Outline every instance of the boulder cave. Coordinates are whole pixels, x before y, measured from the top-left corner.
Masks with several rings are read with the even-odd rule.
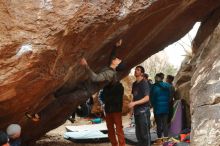
[[[14,1],[4,0],[0,0],[0,71],[1,75],[0,94],[0,129],[4,129],[11,123],[19,123],[22,127],[23,131],[22,138],[24,143],[34,142],[47,132],[63,124],[67,118],[76,107],[87,99],[92,94],[102,87],[102,85],[90,82],[85,72],[84,68],[79,65],[79,62],[82,57],[86,58],[91,68],[97,73],[101,68],[107,65],[110,52],[116,41],[122,39],[123,43],[118,52],[126,65],[126,70],[121,74],[121,78],[126,76],[131,68],[145,60],[152,55],[163,49],[170,44],[178,40],[188,32],[197,21],[202,23],[192,45],[193,54],[191,58],[186,58],[182,65],[177,77],[177,90],[180,97],[186,97],[187,104],[190,105],[189,111],[192,131],[191,146],[217,146],[220,142],[220,71],[220,0],[101,0],[40,0],[36,1],[28,0],[18,0]],[[32,122],[25,117],[25,112],[34,113],[39,113],[41,117],[40,122]]]

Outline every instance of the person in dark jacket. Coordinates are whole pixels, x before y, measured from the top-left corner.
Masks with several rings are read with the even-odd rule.
[[[123,102],[124,88],[122,84],[118,81],[114,83],[110,83],[103,88],[102,95],[104,104],[104,108],[106,115],[106,123],[108,130],[108,135],[112,146],[125,146],[125,141],[122,123],[122,110]],[[117,134],[117,138],[116,140],[116,136]],[[116,127],[116,132],[115,130]],[[117,140],[118,138],[118,142]]]
[[[0,132],[0,146],[10,146],[9,142],[9,138],[5,132],[1,131]]]
[[[153,107],[155,120],[156,122],[157,128],[157,132],[158,138],[161,138],[163,133],[164,138],[168,136],[168,120],[169,108],[170,92],[171,85],[165,82],[163,82],[164,76],[164,74],[162,73],[157,73],[155,77],[155,82],[152,86],[150,94],[150,100]]]
[[[122,108],[122,102],[124,91],[124,89],[122,85],[118,80],[117,71],[121,71],[123,68],[122,60],[117,57],[115,51],[117,50],[113,50],[110,57],[110,63],[108,67],[106,67],[100,72],[98,74],[93,71],[89,66],[85,58],[81,58],[81,65],[85,66],[87,70],[89,73],[90,79],[94,82],[104,82],[106,83],[102,93],[103,94],[105,106],[106,120],[108,131],[109,138],[112,145],[113,146],[121,146],[125,146],[125,142],[122,124],[122,114],[121,116]],[[116,126],[116,132],[118,137],[118,141],[117,143],[114,127],[115,124]],[[120,41],[116,43],[116,47],[120,46],[122,42],[122,40],[118,40]]]

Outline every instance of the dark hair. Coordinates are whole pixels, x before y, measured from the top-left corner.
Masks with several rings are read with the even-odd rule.
[[[9,139],[6,133],[2,131],[0,131],[0,145],[2,145],[7,144]]]
[[[144,78],[148,79],[149,75],[146,73],[144,73],[143,76]]]
[[[115,56],[110,56],[109,60],[108,65],[111,65],[112,61],[118,57]]]
[[[162,73],[158,73],[157,72],[156,77],[159,77],[162,81],[164,78],[164,74]]]
[[[173,82],[174,78],[175,77],[171,75],[167,75],[167,79],[171,82]]]
[[[125,70],[126,66],[123,60],[121,60],[121,61],[116,68],[116,71],[120,72]]]
[[[145,71],[144,67],[139,65],[140,66],[136,66],[136,68],[140,68],[141,72],[141,73],[145,73]]]

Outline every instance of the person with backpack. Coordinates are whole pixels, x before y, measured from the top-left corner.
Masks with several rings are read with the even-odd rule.
[[[145,69],[141,66],[137,66],[135,69],[135,74],[136,80],[133,84],[132,87],[133,101],[129,104],[129,108],[133,109],[134,116],[135,120],[135,131],[138,142],[138,146],[150,146],[151,144],[150,128],[150,124],[149,120],[150,114],[149,93],[150,92],[149,85],[145,79],[144,81],[143,74],[145,73]]]
[[[104,87],[102,92],[101,95],[103,98],[104,108],[106,115],[106,123],[108,130],[108,135],[112,146],[125,146],[125,141],[122,123],[122,110],[123,102],[124,88],[121,82],[119,81],[118,81],[114,83],[112,82],[110,83]],[[116,136],[117,134],[117,138],[116,140]],[[115,130],[116,127],[116,132]],[[118,138],[118,142],[117,140]]]
[[[116,43],[116,47],[112,50],[110,57],[109,66],[104,68],[99,74],[95,73],[89,66],[85,58],[81,58],[81,65],[85,66],[90,76],[90,79],[94,82],[104,82],[105,84],[103,91],[101,96],[103,96],[105,105],[104,110],[105,108],[106,118],[106,123],[107,125],[109,138],[112,145],[113,146],[125,146],[125,142],[122,123],[122,103],[124,91],[124,89],[121,83],[119,82],[117,74],[118,71],[123,71],[124,67],[124,63],[123,65],[121,58],[120,60],[116,54],[116,48],[120,46],[121,46],[122,40],[120,40]],[[116,133],[115,135],[115,133],[114,125],[116,125]],[[116,139],[116,135],[117,133],[118,141]]]
[[[153,106],[154,114],[155,119],[157,127],[157,134],[158,138],[159,138],[163,137],[161,136],[168,137],[168,122],[169,106],[169,102],[171,94],[170,91],[171,85],[165,82],[163,82],[164,76],[164,74],[162,73],[157,73],[155,77],[155,83],[152,85],[151,90],[150,98],[152,106]]]
[[[90,67],[87,62],[87,61],[83,56],[80,61],[80,65],[85,67],[86,71],[87,71],[92,82],[103,82],[104,84],[105,85],[112,81],[115,82],[118,80],[117,73],[117,71],[123,71],[125,66],[124,65],[121,59],[117,56],[116,51],[121,45],[122,44],[122,40],[120,39],[113,47],[111,54],[110,53],[109,65],[108,67],[104,67],[99,73],[95,73]],[[84,82],[85,84],[81,85],[84,87],[80,87],[81,93],[90,95],[90,96],[92,95],[92,91],[94,88],[95,87],[99,85],[92,84],[88,81],[89,82]],[[29,119],[34,122],[39,122],[41,119],[42,115],[40,115],[40,114],[42,111],[39,113],[34,113],[32,114],[28,112],[25,113],[25,116]],[[61,93],[57,92],[56,94],[55,92],[55,97],[59,96],[62,92]]]

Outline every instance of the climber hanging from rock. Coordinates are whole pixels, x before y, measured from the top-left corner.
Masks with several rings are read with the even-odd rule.
[[[80,65],[85,66],[86,70],[89,74],[89,76],[92,82],[102,82],[106,83],[106,86],[109,83],[113,83],[118,81],[117,71],[118,72],[123,71],[125,67],[122,60],[117,56],[117,49],[121,47],[122,43],[122,39],[121,39],[117,42],[116,42],[115,46],[114,46],[110,55],[109,63],[108,67],[103,68],[103,70],[99,73],[98,74],[93,71],[89,66],[86,59],[83,57],[80,61]],[[24,114],[26,117],[34,122],[36,122],[40,121],[41,117],[39,113],[32,114],[28,112]],[[90,86],[91,86],[89,83],[88,85],[84,85],[86,86],[85,89],[88,90],[89,93],[91,93],[89,85]]]
[[[124,67],[124,65],[121,59],[119,58],[118,57],[116,53],[116,49],[121,46],[122,42],[121,38],[116,44],[115,49],[114,47],[111,53],[109,62],[109,66],[104,68],[100,73],[96,74],[89,66],[85,58],[82,58],[80,63],[81,65],[86,67],[86,68],[89,73],[90,77],[93,82],[102,82],[104,81],[113,82],[118,80],[117,73],[117,71],[122,71]]]

